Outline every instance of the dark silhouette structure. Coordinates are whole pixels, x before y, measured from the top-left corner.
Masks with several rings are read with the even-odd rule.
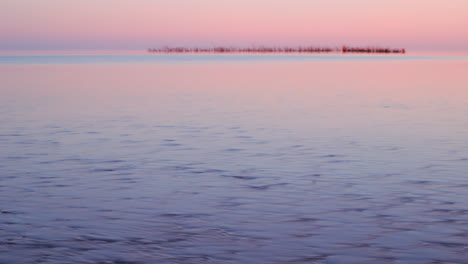
[[[148,49],[148,52],[153,53],[224,53],[256,53],[260,54],[271,53],[397,53],[402,54],[406,53],[406,49],[396,49],[376,47],[358,47],[342,46],[341,50],[338,46],[334,48],[328,47],[302,46],[294,47],[285,46],[281,47],[275,47],[263,46],[243,48],[235,47],[216,46],[218,47],[206,48],[199,48],[197,47],[193,48],[185,47],[174,47],[154,48]]]

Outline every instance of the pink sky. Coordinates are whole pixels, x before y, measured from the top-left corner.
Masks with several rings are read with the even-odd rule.
[[[417,50],[427,50],[466,51],[468,47],[468,0],[280,0],[81,0],[77,1],[51,0],[0,0],[0,50],[23,50],[140,49],[170,45],[197,46],[230,45],[248,46],[253,45],[302,45],[306,44],[319,45],[378,45]]]

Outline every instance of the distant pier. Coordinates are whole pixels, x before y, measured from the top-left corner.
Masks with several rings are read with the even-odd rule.
[[[333,47],[335,48],[327,47],[301,46],[295,47],[274,47],[262,46],[245,48],[233,47],[217,46],[219,47],[205,48],[175,47],[153,48],[148,49],[148,53],[213,53],[217,54],[224,53],[255,53],[259,54],[284,53],[352,53],[368,53],[391,54],[405,54],[406,52],[405,48],[399,49],[375,47],[355,47],[351,46]]]
[[[381,48],[377,47],[353,47],[343,46],[341,50],[343,54],[344,53],[404,53],[402,54],[406,53],[406,50],[404,48],[402,49]]]

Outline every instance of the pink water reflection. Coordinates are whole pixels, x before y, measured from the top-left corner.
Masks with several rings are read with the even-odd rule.
[[[28,105],[38,105],[30,114],[32,118],[40,119],[44,116],[51,118],[68,119],[88,117],[99,118],[105,117],[134,116],[150,122],[167,122],[173,124],[196,123],[210,125],[220,122],[244,123],[248,126],[263,126],[288,127],[305,133],[324,133],[331,130],[336,131],[345,129],[343,133],[387,133],[387,126],[396,127],[398,131],[422,122],[426,126],[413,128],[427,130],[430,123],[443,124],[444,130],[468,129],[466,122],[454,122],[458,120],[464,120],[468,112],[468,76],[468,64],[466,60],[431,60],[381,61],[280,61],[275,63],[258,61],[248,62],[161,63],[149,64],[95,65],[20,65],[2,66],[0,73],[4,83],[2,101],[6,104],[16,100]],[[441,125],[436,125],[433,130],[443,129]]]
[[[143,102],[148,107],[158,107],[159,103],[169,103],[163,98],[170,97],[177,102],[177,96],[205,96],[213,101],[200,102],[194,99],[193,104],[222,105],[222,107],[264,107],[273,111],[282,107],[286,109],[301,106],[304,110],[314,109],[323,104],[332,104],[338,110],[348,112],[353,109],[344,110],[351,104],[367,105],[396,104],[409,106],[414,105],[419,106],[433,102],[444,102],[448,104],[466,103],[468,97],[467,82],[468,63],[464,60],[435,60],[431,61],[420,60],[408,61],[309,61],[305,62],[283,61],[277,63],[261,62],[188,63],[103,65],[19,65],[1,66],[1,74],[5,84],[2,93],[12,96],[26,95],[40,100],[49,96],[60,98],[62,102],[92,105],[99,108],[99,104],[116,103],[128,106],[137,103],[134,107],[141,107]],[[84,98],[91,101],[85,103]]]

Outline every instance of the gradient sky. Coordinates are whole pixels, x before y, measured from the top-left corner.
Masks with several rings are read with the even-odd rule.
[[[69,50],[92,49],[143,49],[168,45],[198,46],[229,45],[249,46],[254,45],[298,45],[302,44],[325,45],[378,45],[417,50],[431,50],[464,51],[468,50],[468,0],[205,0],[0,0],[0,50]]]

